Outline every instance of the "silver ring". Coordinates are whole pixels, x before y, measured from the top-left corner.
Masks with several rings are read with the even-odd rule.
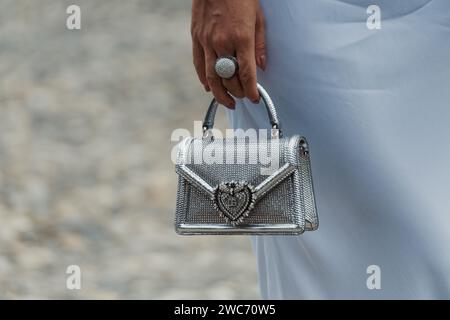
[[[220,77],[224,79],[229,79],[233,77],[236,73],[238,69],[238,63],[236,58],[232,56],[223,56],[225,57],[220,57],[216,60],[215,67],[216,74]]]

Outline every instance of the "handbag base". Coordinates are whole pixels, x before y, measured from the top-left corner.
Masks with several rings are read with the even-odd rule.
[[[181,224],[176,226],[176,232],[181,235],[225,235],[223,234],[232,235],[299,235],[306,231],[298,225],[294,224],[279,224],[275,225],[255,224],[244,224],[237,226],[231,226],[228,224],[216,224],[212,225],[198,224]]]

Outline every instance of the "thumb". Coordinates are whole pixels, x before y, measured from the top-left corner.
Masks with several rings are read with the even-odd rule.
[[[267,58],[266,51],[265,28],[265,23],[264,14],[261,8],[259,8],[256,15],[255,39],[255,57],[257,66],[264,71],[266,68]]]

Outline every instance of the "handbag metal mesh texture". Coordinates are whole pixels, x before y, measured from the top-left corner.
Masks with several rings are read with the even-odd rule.
[[[318,229],[318,222],[314,198],[309,156],[305,151],[306,139],[297,135],[291,137],[265,141],[269,156],[272,147],[278,150],[278,165],[272,173],[261,174],[261,167],[265,167],[256,156],[260,150],[261,146],[259,141],[250,142],[246,139],[199,139],[187,138],[178,145],[178,154],[176,170],[179,175],[175,223],[177,233],[182,234],[300,234],[305,231]],[[218,185],[233,181],[243,181],[251,185],[254,191],[254,206],[248,210],[248,214],[239,224],[232,224],[220,214],[221,210],[218,206]],[[213,149],[218,162],[209,164],[200,160],[205,153]],[[224,163],[225,159],[234,159],[233,163]],[[239,199],[247,198],[243,194]]]

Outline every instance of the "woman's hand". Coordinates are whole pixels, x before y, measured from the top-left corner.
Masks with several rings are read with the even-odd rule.
[[[235,101],[229,93],[238,98],[246,97],[255,103],[259,101],[259,94],[256,85],[256,64],[264,71],[266,64],[264,17],[258,0],[192,0],[192,14],[191,31],[193,46],[193,60],[199,79],[207,91],[211,90],[217,101],[230,108],[235,108]],[[236,56],[239,66],[238,72],[232,79],[221,79],[215,72],[215,61],[219,56]]]

